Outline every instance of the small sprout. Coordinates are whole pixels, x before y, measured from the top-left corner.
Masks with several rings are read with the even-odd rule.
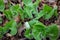
[[[24,24],[26,28],[26,29],[30,29],[30,26],[28,22],[25,22]]]

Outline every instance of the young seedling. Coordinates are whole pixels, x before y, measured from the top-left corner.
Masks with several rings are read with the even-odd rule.
[[[13,37],[13,35],[16,35],[17,31],[17,27],[15,26],[17,26],[16,22],[12,20],[13,21],[11,21],[7,23],[6,23],[4,27],[0,27],[0,38],[2,38],[4,34],[6,34],[10,29],[10,33]]]
[[[58,37],[58,29],[56,24],[53,24],[48,26],[46,26],[43,23],[40,22],[37,22],[37,20],[36,21],[30,21],[29,23],[32,23],[32,24],[30,24],[31,26],[30,29],[26,29],[26,31],[25,31],[25,37],[29,38],[30,39],[34,38],[35,40],[41,40],[49,36],[50,40],[57,40]],[[34,24],[32,25],[32,24]]]
[[[17,15],[18,16],[19,7],[18,3],[17,5],[14,5],[9,8],[10,9],[4,10],[4,13],[7,19],[10,20],[14,19]]]

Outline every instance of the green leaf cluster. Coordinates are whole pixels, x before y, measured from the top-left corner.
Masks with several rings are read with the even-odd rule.
[[[47,20],[51,18],[53,15],[57,17],[58,13],[57,15],[57,6],[53,8],[45,4],[44,5],[42,11],[41,9],[39,13],[37,9],[39,4],[41,1],[42,0],[36,0],[33,4],[32,0],[27,1],[29,0],[22,0],[23,4],[24,4],[23,8],[18,4],[10,6],[9,9],[5,10],[4,9],[5,5],[4,7],[4,3],[3,0],[0,0],[0,2],[3,2],[0,4],[1,12],[3,9],[4,15],[5,13],[6,18],[10,20],[15,18],[15,17],[19,15],[20,12],[20,16],[23,21],[25,18],[31,18],[29,19],[34,18],[33,15],[35,16],[35,19],[38,19],[42,17],[45,19],[47,19]]]
[[[16,35],[17,31],[17,27],[15,26],[17,26],[16,22],[12,20],[13,21],[11,21],[7,23],[6,23],[4,27],[0,27],[0,38],[2,38],[4,34],[6,34],[10,29],[10,34],[12,35]]]
[[[7,18],[7,19],[11,20],[15,18],[17,16],[18,16],[19,7],[18,3],[17,5],[14,5],[9,8],[10,9],[4,10],[4,13]]]
[[[40,11],[38,15],[35,19],[38,19],[42,17],[46,20],[50,19],[53,15],[57,17],[58,16],[57,11],[57,6],[56,6],[53,8],[45,4],[44,3],[43,10]]]
[[[27,1],[29,0],[24,0],[22,1],[24,5],[22,10],[22,8],[21,7],[20,12],[21,19],[25,20],[23,19],[26,18],[31,18],[29,19],[33,18],[33,14],[32,16],[33,13],[36,17],[37,16],[38,10],[37,9],[38,5],[41,0],[36,0],[35,4],[34,2],[33,4],[32,0]]]
[[[33,21],[33,20],[29,22],[30,26],[31,26],[30,29],[26,29],[25,33],[25,37],[29,38],[30,39],[35,38],[35,40],[41,40],[49,36],[50,38],[50,40],[57,40],[58,34],[58,29],[56,24],[51,24],[53,25],[46,26],[42,23],[41,22],[37,22],[37,20]],[[32,23],[32,24],[31,25],[31,23]]]

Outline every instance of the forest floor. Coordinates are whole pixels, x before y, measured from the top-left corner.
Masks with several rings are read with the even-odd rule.
[[[50,25],[48,24],[54,23],[58,25],[58,26],[60,30],[60,0],[42,0],[40,4],[39,5],[38,10],[39,10],[43,9],[41,8],[43,4],[47,4],[51,6],[55,6],[54,5],[58,6],[58,11],[57,9],[58,14],[58,18],[57,19],[54,17],[53,17],[49,20],[38,19],[46,25]],[[5,34],[4,37],[3,36],[2,40],[30,40],[26,38],[24,36],[24,30],[25,32],[24,27],[20,27],[18,30],[18,32],[15,36],[9,37],[8,38]],[[5,23],[8,22],[8,21],[2,12],[0,12],[0,16],[2,17],[3,21],[0,25],[0,26],[4,26]],[[22,4],[21,0],[10,0],[11,4],[21,4],[22,7]],[[5,0],[5,2],[6,10],[8,7],[7,2],[9,1]],[[17,22],[20,22],[19,17],[16,18]],[[59,38],[56,40],[60,40],[60,36]],[[49,40],[48,37],[47,40]],[[32,39],[31,40],[35,40],[33,39]],[[34,3],[34,0],[33,1]],[[26,20],[27,20],[27,19],[26,18]]]

